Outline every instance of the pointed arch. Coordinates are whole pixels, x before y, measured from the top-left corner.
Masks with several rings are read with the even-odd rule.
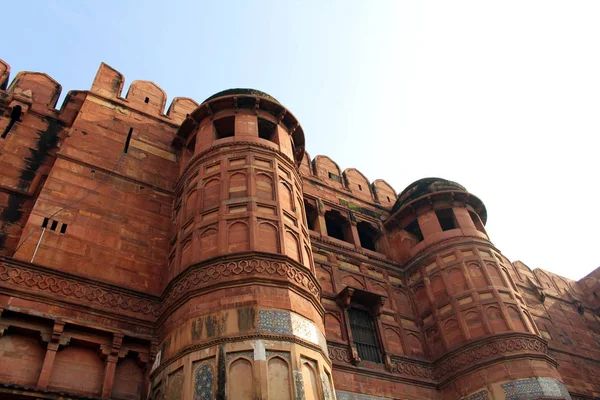
[[[267,365],[268,393],[269,399],[273,399],[292,400],[290,369],[288,362],[283,358],[278,356],[274,356],[268,359]]]
[[[258,230],[259,234],[257,238],[257,246],[259,251],[269,252],[274,253],[278,253],[280,252],[278,227],[270,222],[260,222]]]
[[[227,382],[228,387],[227,394],[227,398],[239,400],[254,400],[254,383],[252,363],[247,358],[240,357],[229,364],[229,370]]]

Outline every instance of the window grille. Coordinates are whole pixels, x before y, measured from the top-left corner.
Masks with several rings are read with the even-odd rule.
[[[348,313],[353,340],[358,352],[359,357],[363,360],[381,363],[381,358],[380,349],[374,324],[373,319],[367,311],[355,308],[349,308]]]

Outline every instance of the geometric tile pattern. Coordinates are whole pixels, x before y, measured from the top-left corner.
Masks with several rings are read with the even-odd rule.
[[[571,400],[571,398],[563,384],[555,379],[549,378],[530,378],[507,382],[501,385],[505,393],[507,400],[533,400],[541,398],[548,399],[562,399]]]
[[[203,363],[200,367],[198,367],[195,374],[194,385],[194,400],[212,400],[214,393],[214,374],[212,366],[207,363]]]
[[[286,311],[270,310],[259,309],[258,322],[257,328],[259,332],[282,334],[292,335],[292,329],[290,313]]]
[[[317,345],[326,351],[326,339],[313,322],[295,313],[287,311],[258,309],[258,316],[257,331],[265,333],[271,333],[278,334],[293,335]]]
[[[479,391],[468,396],[460,398],[462,399],[460,400],[489,400],[488,391],[484,389],[484,390]]]
[[[389,398],[388,398],[373,396],[362,394],[357,393],[347,392],[336,390],[336,394],[337,400],[393,400]]]

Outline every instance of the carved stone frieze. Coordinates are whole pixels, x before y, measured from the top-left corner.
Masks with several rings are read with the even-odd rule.
[[[25,264],[8,259],[0,259],[0,286],[40,293],[80,305],[85,303],[106,308],[113,311],[133,313],[155,319],[183,298],[191,291],[199,290],[223,281],[228,281],[235,277],[249,277],[282,281],[286,281],[311,295],[317,304],[320,297],[320,286],[308,269],[285,260],[275,260],[257,257],[203,263],[190,268],[165,291],[162,298],[148,296],[132,291],[124,291],[112,286],[65,274],[47,268]]]
[[[159,315],[159,304],[158,299],[153,301],[135,293],[130,293],[113,288],[108,285],[91,283],[87,280],[78,278],[74,276],[67,276],[46,268],[42,271],[24,264],[5,259],[0,259],[0,286],[9,287],[44,293],[48,295],[58,297],[70,302],[78,304],[92,303],[97,306],[104,307],[109,309],[130,312],[155,317]]]

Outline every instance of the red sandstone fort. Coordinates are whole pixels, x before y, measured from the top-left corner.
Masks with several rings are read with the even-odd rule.
[[[355,168],[342,171],[329,156],[308,157],[302,126],[291,112],[268,94],[253,89],[230,89],[213,95],[201,103],[176,96],[165,111],[166,93],[151,81],[133,81],[123,96],[124,76],[102,63],[90,90],[69,92],[60,108],[56,108],[62,87],[45,73],[21,72],[9,83],[9,65],[0,60],[0,399],[148,399],[159,400],[254,399],[357,400],[427,399],[451,400],[598,399],[600,388],[600,269],[577,282],[507,259],[491,242],[484,227],[488,213],[482,201],[460,184],[438,178],[425,178],[411,184],[399,194],[381,178],[371,182]]]

